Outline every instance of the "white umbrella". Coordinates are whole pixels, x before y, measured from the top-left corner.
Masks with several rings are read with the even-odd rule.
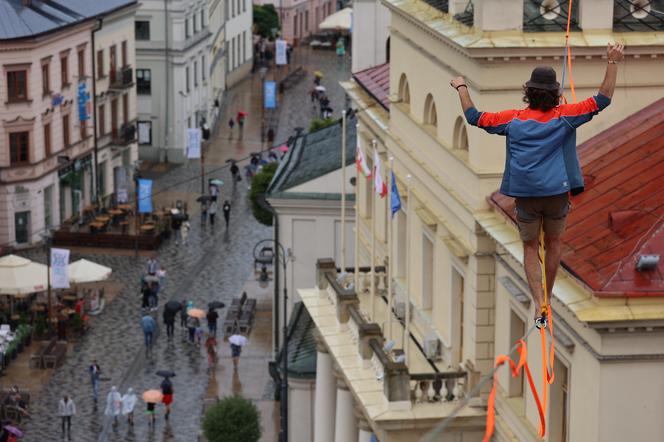
[[[324,86],[320,85],[318,86],[316,86],[315,89],[317,91],[322,92],[326,91],[326,88]]]
[[[319,26],[319,30],[343,30],[348,31],[351,29],[352,17],[352,8],[348,7],[341,10],[335,13],[330,15],[321,22]]]
[[[235,335],[230,336],[228,340],[230,343],[241,347],[246,345],[248,341],[246,337],[242,335],[238,334],[233,334]]]
[[[70,283],[77,284],[102,281],[108,279],[112,272],[111,268],[89,261],[85,259],[81,259],[69,264],[68,269],[68,274]]]
[[[47,266],[15,255],[8,255],[0,258],[0,294],[11,295],[26,295],[31,293],[43,291],[47,289]]]

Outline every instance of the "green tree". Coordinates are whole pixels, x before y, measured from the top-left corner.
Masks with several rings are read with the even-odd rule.
[[[272,39],[276,35],[273,35],[273,30],[280,30],[279,22],[279,18],[276,10],[273,4],[266,4],[264,5],[253,5],[253,16],[254,32],[266,38]]]
[[[260,439],[262,432],[260,424],[260,413],[256,406],[250,401],[240,396],[226,396],[206,412],[203,423],[203,428],[205,436],[209,442],[256,442]]]
[[[336,122],[335,120],[331,118],[322,119],[314,118],[310,123],[309,132],[312,133],[330,126]]]
[[[274,162],[275,163],[269,163],[263,166],[260,172],[255,175],[252,180],[249,195],[253,214],[257,221],[267,226],[272,226],[273,220],[271,212],[263,208],[258,202],[258,196],[264,194],[269,186],[278,167],[278,163]]]

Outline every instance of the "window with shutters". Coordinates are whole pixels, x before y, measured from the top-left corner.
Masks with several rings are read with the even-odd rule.
[[[29,132],[24,131],[22,132],[14,132],[9,134],[10,154],[10,159],[11,165],[21,165],[29,162]]]
[[[11,102],[27,101],[28,97],[27,70],[19,70],[17,71],[11,71],[7,72],[8,101]]]

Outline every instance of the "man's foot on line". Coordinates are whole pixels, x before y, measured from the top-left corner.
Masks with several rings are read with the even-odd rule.
[[[548,324],[548,321],[546,316],[540,316],[536,318],[535,319],[535,327],[539,329],[546,329]]]

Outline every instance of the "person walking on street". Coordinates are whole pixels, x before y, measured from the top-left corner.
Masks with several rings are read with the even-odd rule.
[[[228,229],[231,209],[231,205],[229,201],[225,199],[222,209],[227,230]]]
[[[232,335],[228,339],[231,349],[231,353],[233,362],[234,370],[237,370],[239,359],[241,354],[242,348],[247,342],[247,338],[239,332],[236,324]]]
[[[163,321],[166,327],[167,339],[173,339],[174,333],[174,328],[176,312],[165,307],[163,313]]]
[[[189,308],[191,308],[190,303],[193,307],[193,303],[190,302],[185,299],[181,302],[182,307],[180,310],[180,326],[181,326],[183,330],[187,328],[187,320],[188,316],[187,313]]]
[[[218,206],[216,201],[212,201],[209,208],[209,215],[210,223],[213,227],[214,226],[215,218]]]
[[[566,219],[569,209],[569,194],[575,195],[584,191],[584,183],[576,149],[576,129],[590,120],[610,104],[615,89],[618,65],[624,58],[624,46],[620,44],[609,44],[607,48],[607,64],[604,79],[596,95],[578,103],[561,104],[561,91],[554,69],[548,66],[540,66],[533,70],[529,81],[525,83],[523,101],[528,103],[528,108],[519,110],[506,110],[498,113],[482,112],[477,110],[470,96],[468,87],[463,77],[451,79],[450,85],[458,92],[461,105],[468,123],[483,129],[490,133],[506,136],[507,157],[500,192],[516,199],[517,224],[524,249],[524,266],[535,309],[535,324],[537,328],[546,328],[551,311],[545,300],[550,298],[562,252],[561,237],[565,230]],[[542,282],[542,269],[539,261],[540,229],[543,233],[545,253],[544,264],[546,274],[545,293]]]
[[[155,275],[157,271],[159,268],[159,264],[157,260],[156,256],[151,256],[146,263],[146,268],[148,275]]]
[[[242,112],[238,112],[237,117],[236,119],[238,124],[239,130],[239,139],[243,139],[243,130],[245,118],[245,114]]]
[[[208,180],[209,189],[209,193],[211,201],[217,201],[219,193],[219,186],[216,184],[212,183],[212,178]]]
[[[176,210],[177,209],[173,209],[171,219],[171,229],[173,230],[175,238],[175,242],[176,246],[181,240],[181,232],[182,222],[183,222],[182,218]]]
[[[92,389],[93,393],[93,397],[95,405],[98,401],[98,390],[101,370],[98,364],[96,359],[91,362],[89,367],[89,371]]]
[[[62,436],[65,437],[66,432],[68,437],[71,441],[71,422],[72,416],[76,415],[76,406],[73,400],[66,394],[65,394],[59,402],[58,413],[61,418]]]
[[[234,161],[231,162],[230,171],[234,183],[238,181],[239,167],[238,167],[236,162]]]
[[[208,325],[208,329],[210,334],[216,337],[217,327],[217,321],[219,316],[215,309],[210,309],[207,314],[206,317]]]
[[[156,323],[154,319],[149,314],[145,314],[141,320],[141,324],[144,334],[146,350],[150,349],[153,343],[153,339],[154,333],[156,329]]]
[[[217,342],[215,337],[212,333],[208,333],[206,338],[205,345],[206,350],[208,358],[208,373],[212,372],[213,369],[216,363],[216,348]]]
[[[188,236],[191,229],[191,227],[190,223],[188,219],[185,219],[182,224],[181,231],[182,245],[186,245],[188,241]]]
[[[132,388],[128,388],[128,389],[126,394],[122,396],[121,401],[121,412],[123,416],[127,416],[128,425],[134,426],[134,419],[133,412],[137,401],[137,397]]]
[[[166,271],[162,264],[157,272],[157,274],[159,285],[160,291],[163,287],[165,282],[166,272]]]
[[[196,330],[200,325],[200,321],[196,318],[191,316],[188,316],[186,320],[187,327],[188,331],[189,340],[192,345],[195,341],[195,338]]]
[[[113,425],[118,425],[118,417],[121,413],[122,402],[122,398],[120,394],[117,390],[117,387],[113,386],[107,396],[107,400],[106,404],[105,415],[113,417]]]
[[[208,213],[208,206],[206,202],[201,202],[201,225],[205,225],[207,221]]]
[[[233,119],[234,118],[230,118],[228,123],[229,129],[229,140],[233,138],[233,130],[235,123]]]
[[[171,409],[171,405],[173,401],[173,395],[174,391],[172,383],[167,376],[162,382],[160,387],[163,395],[162,401],[166,407],[165,418],[168,421]]]

